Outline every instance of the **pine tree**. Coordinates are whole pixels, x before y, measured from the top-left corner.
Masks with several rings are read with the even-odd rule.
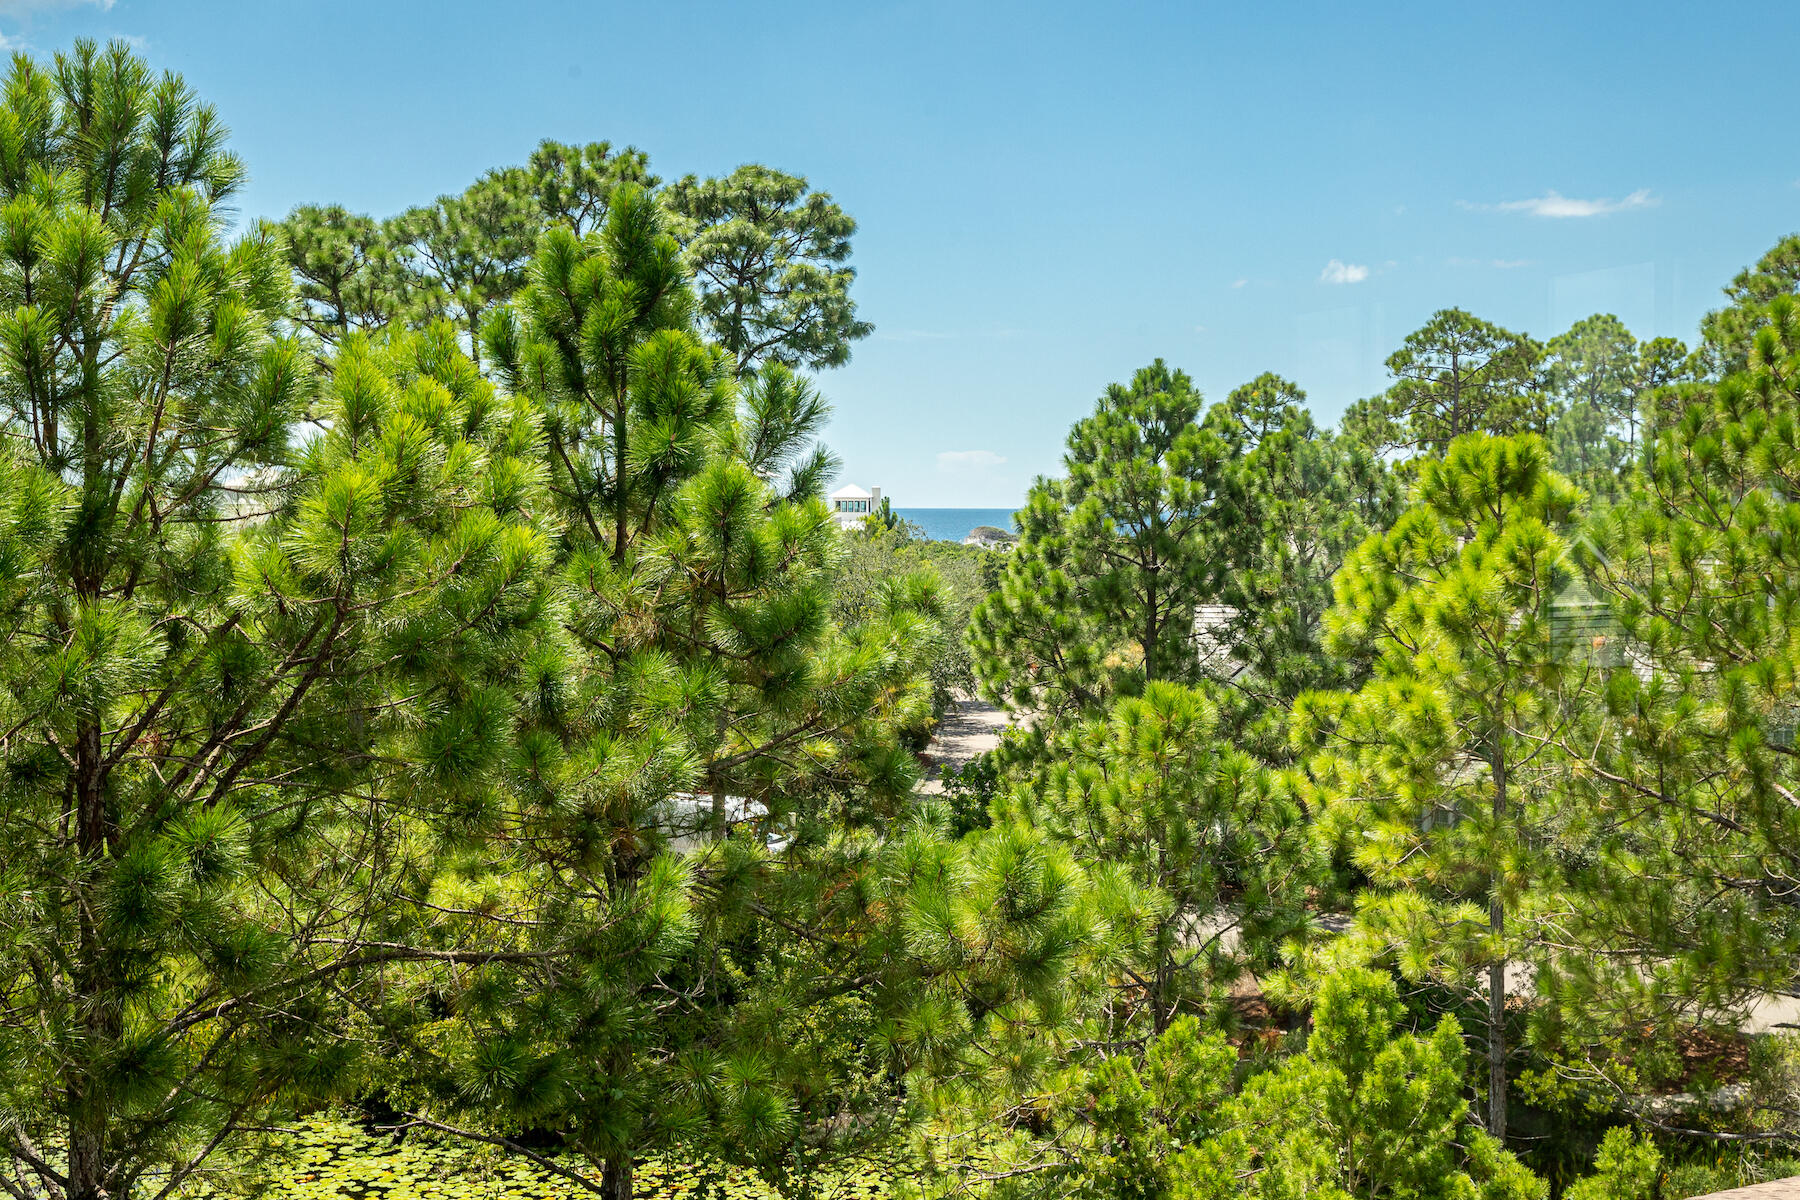
[[[1402,347],[1386,360],[1395,382],[1385,394],[1350,407],[1343,427],[1375,451],[1399,448],[1441,455],[1455,438],[1470,433],[1548,432],[1556,416],[1535,378],[1541,347],[1524,335],[1511,332],[1459,309],[1445,309],[1404,340]]]
[[[1428,1031],[1412,1031],[1392,978],[1354,967],[1324,980],[1303,1047],[1272,1062],[1244,1066],[1227,1038],[1186,1015],[1141,1043],[1104,1043],[1080,1063],[1034,1076],[1038,1055],[1022,1053],[1004,1060],[1009,1080],[1030,1090],[1008,1093],[1012,1106],[980,1128],[979,1153],[964,1167],[943,1166],[928,1177],[929,1195],[952,1197],[982,1185],[999,1197],[1080,1197],[1084,1200],[1347,1200],[1351,1197],[1511,1200],[1544,1200],[1546,1186],[1472,1120],[1463,1088],[1465,1051],[1456,1021],[1447,1015]]]
[[[367,216],[350,213],[341,206],[302,205],[292,211],[281,227],[295,281],[294,312],[297,323],[322,342],[335,343],[354,331],[377,332],[407,312],[404,268],[396,260],[387,228]]]
[[[1147,681],[1193,679],[1199,671],[1192,638],[1195,610],[1217,587],[1220,496],[1231,448],[1217,427],[1201,422],[1202,398],[1186,375],[1159,362],[1137,372],[1130,385],[1111,385],[1090,416],[1073,425],[1064,457],[1066,479],[1037,481],[1019,518],[1022,539],[1009,557],[999,586],[974,614],[970,636],[984,695],[999,703],[1057,718],[1104,711],[1113,696],[1136,694]]]
[[[427,817],[406,802],[418,787],[479,791],[518,647],[540,628],[545,541],[533,527],[535,428],[493,397],[444,339],[376,354],[353,337],[318,395],[305,348],[279,333],[288,300],[283,244],[267,224],[227,243],[221,213],[243,177],[217,116],[173,76],[156,77],[126,46],[83,43],[46,66],[16,57],[0,117],[0,222],[9,232],[0,253],[0,416],[8,435],[0,587],[9,611],[0,664],[3,746],[0,980],[0,1141],[21,1173],[9,1186],[75,1200],[174,1193],[274,1110],[354,1080],[353,1052],[321,985],[351,986],[360,969],[419,956],[386,917],[399,878],[428,852]],[[303,444],[289,432],[308,411],[322,423]]]
[[[1541,438],[1459,438],[1442,461],[1424,461],[1414,503],[1388,533],[1373,536],[1351,556],[1335,581],[1337,603],[1328,619],[1334,653],[1374,657],[1373,679],[1356,693],[1314,694],[1301,700],[1297,731],[1322,747],[1308,763],[1324,830],[1371,879],[1343,954],[1392,954],[1408,977],[1434,976],[1455,989],[1478,967],[1487,976],[1488,1129],[1498,1137],[1506,1132],[1508,966],[1529,956],[1534,928],[1520,913],[1557,883],[1543,830],[1555,798],[1546,755],[1568,727],[1563,668],[1581,678],[1588,663],[1561,657],[1549,630],[1549,604],[1570,577],[1565,536],[1579,492],[1550,470]]]
[[[469,353],[480,363],[482,322],[496,305],[510,299],[525,282],[525,268],[535,248],[541,220],[529,173],[519,167],[487,172],[460,195],[440,196],[435,203],[411,209],[390,222],[388,238],[405,270],[403,290],[414,326],[448,318],[464,337]]]
[[[1269,1200],[1346,1200],[1350,1197],[1483,1197],[1489,1200],[1541,1200],[1548,1190],[1490,1134],[1473,1125],[1462,1090],[1464,1052],[1455,1018],[1445,1017],[1428,1033],[1403,1032],[1404,1013],[1391,978],[1351,968],[1328,978],[1321,988],[1305,1050],[1251,1081],[1227,1109],[1232,1133],[1190,1160],[1187,1196],[1223,1199],[1243,1194],[1243,1179],[1255,1178],[1253,1195]]]
[[[1800,297],[1800,234],[1792,234],[1779,240],[1754,266],[1740,271],[1724,289],[1728,305],[1707,314],[1701,321],[1702,342],[1696,353],[1705,372],[1716,380],[1748,368],[1758,331],[1767,325],[1771,303],[1779,297]]]
[[[438,945],[507,945],[519,959],[455,978],[421,972],[412,986],[454,996],[455,1025],[429,1037],[410,1007],[383,1034],[397,1047],[392,1088],[416,1107],[410,1120],[531,1151],[512,1136],[526,1127],[552,1131],[603,1167],[603,1193],[628,1197],[637,1159],[659,1149],[695,1145],[786,1180],[819,1149],[837,1103],[867,1109],[871,1134],[903,1107],[879,1052],[845,1054],[825,1033],[843,1029],[865,1038],[878,993],[924,977],[917,957],[900,957],[908,892],[875,868],[874,827],[900,822],[917,771],[899,736],[930,718],[928,664],[940,639],[930,582],[899,579],[852,625],[831,620],[839,533],[812,486],[783,498],[763,478],[799,461],[824,414],[815,394],[775,366],[758,375],[741,415],[728,355],[695,337],[693,302],[676,245],[652,196],[627,184],[614,192],[603,230],[583,240],[562,224],[546,231],[519,302],[488,320],[490,366],[544,419],[547,485],[555,498],[565,633],[532,651],[511,795],[471,819],[481,840],[429,879]]]
[[[1319,882],[1307,822],[1289,781],[1222,740],[1216,707],[1200,693],[1176,683],[1151,682],[1142,697],[1120,700],[1110,714],[1051,731],[1049,765],[996,803],[997,817],[1026,822],[1069,847],[1076,862],[1091,873],[1120,872],[1140,894],[1141,919],[1125,944],[1120,969],[1128,987],[1103,1019],[1103,1037],[1120,1043],[1141,1035],[1141,1024],[1160,1034],[1183,1012],[1216,1018],[1231,986],[1250,970],[1275,964],[1283,941],[1300,934],[1308,923],[1307,888]]]
[[[1238,442],[1226,476],[1226,506],[1232,515],[1221,538],[1222,576],[1215,596],[1231,615],[1209,634],[1224,651],[1214,673],[1229,676],[1232,687],[1221,694],[1232,736],[1268,763],[1289,760],[1285,717],[1294,700],[1306,690],[1351,686],[1360,681],[1368,663],[1334,656],[1325,651],[1323,618],[1332,601],[1331,580],[1350,553],[1371,533],[1386,530],[1401,510],[1402,494],[1395,472],[1356,441],[1319,431],[1303,406],[1305,395],[1297,386],[1268,374],[1232,393],[1225,407],[1246,433]]]
[[[825,192],[811,191],[805,178],[749,163],[721,178],[687,177],[669,186],[664,201],[676,217],[708,330],[735,358],[739,374],[751,372],[767,361],[812,368],[839,366],[848,361],[852,343],[872,333],[873,325],[859,319],[848,290],[856,272],[847,264],[856,223]]]
[[[1616,316],[1597,314],[1579,321],[1547,344],[1541,369],[1545,386],[1561,411],[1552,439],[1556,467],[1594,495],[1616,495],[1621,474],[1635,453],[1638,399],[1639,348],[1635,338]]]
[[[1647,457],[1643,485],[1593,522],[1580,557],[1598,593],[1610,600],[1634,669],[1615,671],[1569,745],[1579,758],[1582,802],[1595,831],[1589,869],[1605,884],[1576,916],[1581,952],[1558,960],[1558,1028],[1572,1055],[1585,1055],[1605,1088],[1618,1087],[1617,1028],[1679,1022],[1735,1025],[1744,1005],[1760,993],[1789,990],[1799,936],[1786,898],[1800,854],[1800,760],[1793,734],[1800,705],[1794,631],[1800,612],[1800,301],[1778,294],[1760,309],[1739,314],[1755,332],[1743,368],[1717,381],[1680,384],[1656,399],[1658,409],[1681,417],[1663,421]]]
[[[839,469],[839,462],[823,443],[814,440],[829,419],[829,404],[814,384],[780,363],[768,362],[758,371],[738,377],[742,412],[735,453],[761,480],[775,488],[786,501],[822,497],[827,483]],[[889,505],[884,496],[883,512]]]
[[[604,227],[614,191],[626,183],[654,191],[661,181],[648,170],[648,155],[632,146],[616,151],[605,141],[572,146],[546,139],[533,151],[528,166],[531,187],[544,220],[566,225],[579,239]]]

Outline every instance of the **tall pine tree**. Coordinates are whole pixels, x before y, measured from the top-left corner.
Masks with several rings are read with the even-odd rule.
[[[1432,977],[1460,989],[1476,970],[1485,975],[1489,1132],[1503,1138],[1506,1129],[1508,968],[1530,956],[1534,932],[1528,917],[1537,892],[1554,889],[1554,867],[1541,832],[1555,799],[1545,763],[1568,720],[1557,677],[1564,664],[1550,630],[1550,603],[1570,577],[1564,534],[1581,494],[1549,468],[1547,449],[1538,437],[1496,438],[1477,435],[1456,440],[1443,460],[1423,463],[1414,503],[1388,532],[1373,536],[1351,556],[1335,580],[1337,603],[1328,619],[1334,653],[1373,657],[1373,678],[1357,692],[1305,696],[1297,733],[1320,744],[1308,765],[1323,831],[1370,879],[1372,887],[1358,899],[1355,928],[1339,949],[1348,955],[1389,954],[1409,977]]]

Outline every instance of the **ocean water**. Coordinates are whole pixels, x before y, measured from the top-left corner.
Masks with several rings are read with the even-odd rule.
[[[927,537],[933,540],[961,541],[976,527],[987,525],[1011,531],[1015,529],[1012,509],[965,508],[897,508],[893,509],[899,517],[922,527]]]

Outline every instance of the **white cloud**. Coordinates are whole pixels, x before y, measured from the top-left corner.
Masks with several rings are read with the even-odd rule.
[[[1462,203],[1463,207],[1477,211],[1516,212],[1538,217],[1557,219],[1603,216],[1625,211],[1655,206],[1659,201],[1649,189],[1639,189],[1619,199],[1604,198],[1586,199],[1567,197],[1552,189],[1540,197],[1489,204]]]
[[[953,333],[933,330],[911,329],[887,330],[878,329],[874,335],[877,340],[899,341],[903,342],[937,340],[948,340],[956,337]]]
[[[1230,286],[1234,289],[1240,289],[1246,286],[1249,282],[1249,278],[1237,278]]]
[[[977,471],[986,470],[1004,464],[1007,460],[1002,456],[989,450],[948,451],[937,453],[938,469],[946,471]]]
[[[1331,259],[1321,273],[1319,281],[1330,284],[1355,284],[1366,280],[1370,274],[1370,269],[1366,265],[1346,263],[1337,259]]]

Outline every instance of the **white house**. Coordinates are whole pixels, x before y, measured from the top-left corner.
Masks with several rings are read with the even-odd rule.
[[[831,494],[829,500],[835,519],[841,528],[852,529],[860,526],[865,517],[879,509],[881,501],[881,489],[877,487],[867,491],[854,485],[848,485]]]

